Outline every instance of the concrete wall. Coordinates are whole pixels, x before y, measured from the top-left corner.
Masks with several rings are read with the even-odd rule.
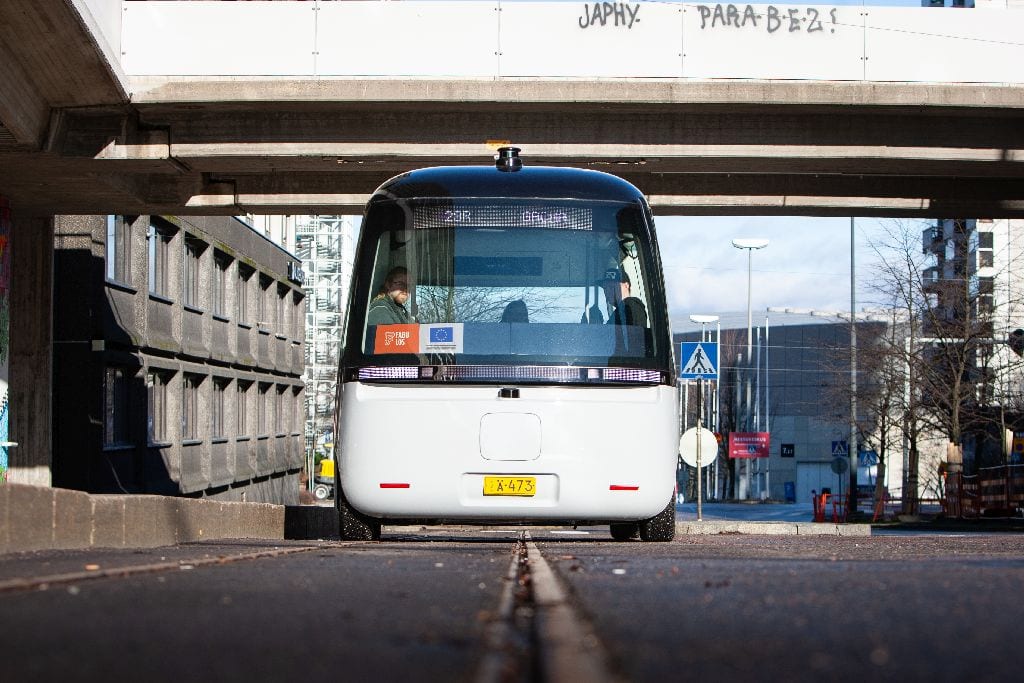
[[[12,280],[10,294],[10,386],[9,390],[10,438],[19,445],[10,449],[8,479],[12,482],[48,486],[51,482],[51,424],[52,344],[51,310],[52,294],[52,249],[53,219],[49,217],[22,217],[14,214],[10,245]]]
[[[283,539],[285,508],[280,505],[228,503],[154,496],[90,495],[78,491],[11,484],[0,486],[0,553],[98,547],[112,548],[153,547],[221,538]]]

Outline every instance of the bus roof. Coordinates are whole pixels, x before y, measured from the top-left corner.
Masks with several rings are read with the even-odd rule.
[[[486,197],[599,200],[629,202],[646,202],[643,194],[633,185],[617,176],[597,171],[573,168],[535,166],[524,166],[517,171],[500,170],[493,165],[485,166],[467,166],[432,167],[405,173],[386,181],[373,195],[371,202],[386,199],[440,198],[449,197]]]

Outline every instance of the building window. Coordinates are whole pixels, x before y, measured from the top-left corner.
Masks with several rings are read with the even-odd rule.
[[[248,390],[252,382],[244,382],[239,379],[236,383],[236,434],[239,436],[248,436],[247,410],[248,404]]]
[[[203,242],[190,238],[186,238],[184,250],[183,279],[182,284],[184,305],[200,309],[200,280],[201,256],[204,250]]]
[[[276,313],[275,320],[278,334],[289,336],[289,324],[286,304],[289,288],[279,284],[277,289],[276,304]]]
[[[107,367],[105,381],[105,402],[104,445],[109,446],[125,445],[129,443],[130,378],[132,374],[124,367]]]
[[[259,290],[257,294],[257,324],[261,327],[270,327],[272,322],[267,319],[268,310],[267,301],[272,280],[268,277],[261,274],[259,278]]]
[[[147,380],[148,410],[148,443],[161,443],[167,441],[167,408],[168,402],[167,389],[169,373],[152,370],[148,373]]]
[[[130,224],[126,222],[123,216],[107,215],[106,220],[106,279],[126,284],[130,283]]]
[[[213,381],[213,396],[210,409],[211,417],[211,438],[221,438],[225,436],[225,415],[226,405],[225,396],[230,380],[218,378]]]
[[[236,318],[238,322],[243,323],[250,321],[248,313],[248,300],[249,282],[254,272],[252,269],[239,263],[238,269],[238,273],[236,297]]]
[[[149,293],[166,298],[169,293],[169,283],[168,270],[170,254],[169,246],[172,235],[165,229],[151,223],[148,229],[147,236]]]
[[[269,405],[270,397],[270,392],[272,385],[268,383],[260,383],[258,388],[257,407],[257,427],[259,435],[268,435],[270,424],[270,417],[269,412],[273,408]]]
[[[199,418],[199,390],[202,380],[201,376],[187,373],[183,375],[182,410],[182,440],[195,440],[199,438],[198,422]]]
[[[227,304],[227,296],[228,274],[231,262],[230,258],[219,252],[215,254],[214,262],[215,266],[214,270],[213,295],[213,314],[223,317],[228,317]]]
[[[273,412],[274,426],[274,430],[276,434],[283,434],[285,431],[285,424],[286,417],[284,409],[285,393],[286,387],[278,387],[274,394],[274,408]]]

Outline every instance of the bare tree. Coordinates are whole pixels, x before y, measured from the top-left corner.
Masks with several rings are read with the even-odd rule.
[[[432,286],[420,286],[416,293],[417,319],[421,322],[496,322],[500,320],[506,305],[512,301],[519,300],[526,302],[531,318],[538,314],[570,316],[569,308],[561,305],[557,292],[543,288],[511,288]]]
[[[932,266],[920,247],[922,237],[919,227],[903,221],[889,222],[884,236],[870,244],[878,259],[870,284],[877,297],[876,303],[892,312],[891,330],[884,338],[884,345],[874,350],[867,360],[878,377],[865,385],[865,395],[859,396],[876,410],[870,430],[880,439],[885,431],[882,420],[898,416],[906,451],[903,492],[903,512],[916,512],[920,463],[919,443],[926,434],[940,433],[958,453],[966,434],[991,432],[993,415],[1003,415],[1010,393],[998,389],[994,380],[999,374],[1014,370],[1019,376],[1019,363],[1007,363],[1006,353],[996,354],[1003,339],[997,338],[994,323],[1000,306],[1008,305],[1009,301],[998,301],[992,296],[991,279],[979,278],[970,261],[971,226],[965,221],[954,221],[951,231],[930,227],[923,239],[940,241],[951,256]],[[876,413],[887,410],[889,418]]]

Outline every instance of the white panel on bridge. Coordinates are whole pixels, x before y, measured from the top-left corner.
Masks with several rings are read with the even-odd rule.
[[[335,2],[319,4],[318,53],[317,69],[320,74],[343,76],[417,76],[492,77],[497,74],[498,4],[471,2],[409,2]]]
[[[1010,10],[1005,12],[960,10],[923,12],[908,8],[872,8],[867,9],[867,27],[866,52],[868,57],[866,75],[867,80],[883,81],[1024,83],[1024,35],[1021,22],[1024,12]],[[955,23],[950,23],[950,17],[955,17]]]
[[[1024,11],[800,5],[694,4],[675,2],[527,2],[413,0],[405,2],[123,2],[122,65],[126,75],[196,76],[514,78],[629,78],[748,79],[1024,83]],[[105,32],[116,23],[108,0],[83,0],[103,22]]]
[[[691,78],[724,78],[861,80],[863,76],[863,38],[861,8],[853,6],[725,5],[687,5],[684,16],[684,76]]]
[[[123,65],[126,73],[137,75],[223,75],[313,76],[314,72],[315,3],[302,4],[265,2],[237,3],[211,1],[199,2],[171,2],[128,2],[124,3]]]
[[[101,35],[100,37],[111,49],[118,60],[122,49],[121,44],[122,0],[84,0],[84,4]]]
[[[518,77],[681,77],[682,13],[680,4],[642,3],[570,3],[506,2],[501,5],[501,76]]]

